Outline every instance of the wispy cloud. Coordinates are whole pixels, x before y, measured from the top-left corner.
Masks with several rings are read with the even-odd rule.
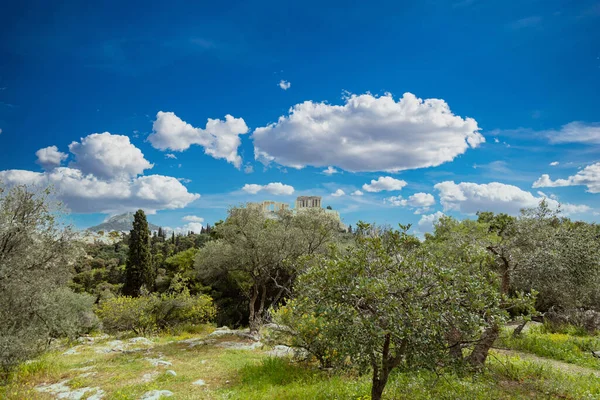
[[[540,16],[529,16],[531,17],[526,17],[512,22],[508,24],[508,28],[513,30],[517,30],[531,28],[539,27],[544,19]]]

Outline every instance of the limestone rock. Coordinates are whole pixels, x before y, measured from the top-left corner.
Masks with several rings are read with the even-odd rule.
[[[250,344],[239,342],[222,342],[217,344],[217,348],[218,347],[235,350],[254,350],[263,346],[263,345],[260,341]]]
[[[162,397],[169,397],[174,396],[172,392],[168,390],[153,390],[143,394],[140,400],[158,400]]]
[[[160,359],[146,358],[146,360],[150,362],[152,365],[156,367],[161,366],[172,366],[172,363],[168,361]]]

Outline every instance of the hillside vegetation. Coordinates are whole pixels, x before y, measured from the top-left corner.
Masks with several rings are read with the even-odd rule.
[[[227,219],[199,233],[168,234],[161,229],[152,233],[143,210],[136,211],[130,232],[112,243],[82,243],[71,228],[63,225],[50,191],[36,192],[25,186],[0,189],[0,391],[1,398],[136,399],[266,399],[379,399],[600,398],[600,360],[593,351],[600,350],[600,291],[600,227],[568,219],[542,201],[537,208],[522,211],[519,217],[481,211],[475,220],[440,219],[433,232],[420,239],[411,234],[411,226],[399,225],[397,229],[360,223],[349,232],[340,231],[339,221],[322,209],[281,210],[273,217],[252,206],[230,208]]]

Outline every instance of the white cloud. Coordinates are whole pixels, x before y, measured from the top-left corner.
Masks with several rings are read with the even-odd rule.
[[[250,164],[246,164],[244,168],[244,173],[249,174],[254,172],[254,169],[252,165]]]
[[[3,130],[1,128],[0,130],[0,134],[2,134]]]
[[[327,169],[323,170],[322,173],[326,175],[332,175],[340,172],[333,167],[332,166],[328,166]]]
[[[184,151],[194,144],[202,146],[206,154],[218,159],[225,159],[240,169],[242,160],[237,151],[241,143],[240,135],[248,132],[248,128],[243,118],[235,118],[229,114],[225,116],[225,120],[213,119],[208,119],[205,129],[196,128],[182,120],[172,112],[158,111],[153,126],[153,132],[148,138],[153,147],[162,150]]]
[[[168,232],[175,232],[176,235],[181,234],[186,235],[191,231],[195,233],[201,233],[201,231],[203,227],[202,223],[196,222],[190,222],[190,223],[183,225],[184,226],[174,228],[166,227],[163,229]]]
[[[570,176],[566,179],[558,179],[553,182],[548,174],[544,174],[536,181],[532,185],[533,188],[546,187],[578,186],[583,185],[587,187],[587,191],[591,193],[600,193],[600,163],[594,163],[596,164],[589,165],[579,171],[574,175]]]
[[[422,215],[417,225],[421,233],[427,233],[432,232],[434,228],[434,224],[439,221],[439,219],[446,215],[439,211],[432,214],[426,215]]]
[[[435,199],[433,195],[426,193],[420,192],[412,195],[407,199],[403,199],[402,196],[394,196],[384,199],[384,201],[393,205],[398,206],[424,207],[429,207],[435,204]]]
[[[200,223],[204,222],[204,218],[192,215],[188,215],[183,217],[182,220],[190,222],[195,222]]]
[[[549,164],[551,166],[555,166],[559,165],[559,162],[558,161],[554,161]]]
[[[68,154],[58,151],[58,146],[50,146],[48,147],[39,149],[36,153],[37,159],[37,163],[47,170],[57,167],[68,157]]]
[[[357,190],[353,192],[352,191],[351,196],[363,196],[363,192],[359,190]]]
[[[242,190],[248,193],[252,194],[256,194],[260,192],[263,192],[274,195],[289,195],[293,194],[294,190],[293,186],[283,184],[279,182],[271,183],[266,185],[250,184],[245,184]]]
[[[53,185],[57,193],[58,199],[64,202],[67,207],[76,213],[116,213],[135,210],[141,208],[152,214],[158,210],[183,208],[193,201],[199,198],[199,194],[189,193],[185,187],[176,178],[159,175],[152,175],[136,177],[128,179],[102,180],[90,174],[84,174],[81,170],[65,167],[60,167],[44,173],[21,170],[12,170],[0,171],[0,179],[9,185],[24,184],[42,186]]]
[[[291,83],[289,81],[281,80],[278,85],[281,89],[286,90],[290,88],[291,87]]]
[[[254,130],[252,137],[254,141],[256,159],[266,164],[273,162],[300,169],[307,165],[318,167],[334,165],[348,171],[397,171],[435,166],[451,161],[471,148],[475,148],[485,141],[475,120],[454,115],[445,101],[440,99],[420,99],[408,92],[397,103],[390,94],[379,97],[368,94],[348,96],[345,104],[340,106],[309,101],[293,106],[287,116],[281,116],[277,122]]]
[[[151,163],[145,159],[143,154],[137,147],[130,143],[129,137],[122,135],[114,135],[108,132],[99,134],[95,133],[81,139],[81,143],[73,142],[69,145],[69,151],[75,155],[75,161],[71,162],[70,166],[78,169],[84,174],[91,174],[98,178],[105,179],[128,179],[143,173],[144,170],[154,167]]]
[[[345,193],[342,189],[338,189],[333,193],[330,195],[333,197],[340,197],[345,195]]]
[[[394,206],[408,206],[412,208],[417,208],[414,214],[421,214],[428,211],[431,206],[435,204],[435,200],[434,196],[428,193],[419,192],[412,195],[407,199],[403,199],[402,196],[393,196],[384,199],[384,202],[390,204]]]
[[[600,144],[600,123],[587,123],[579,121],[574,121],[562,126],[560,130],[552,130],[544,131],[543,134],[553,143],[575,143],[596,144]]]
[[[494,142],[497,143],[499,143],[500,142],[498,138],[494,138]]]
[[[368,192],[376,192],[397,190],[401,190],[401,189],[408,184],[404,180],[400,180],[388,176],[384,177],[380,177],[376,180],[371,180],[371,184],[363,184],[362,189]]]
[[[493,182],[486,184],[480,184],[468,182],[464,182],[457,184],[451,180],[435,184],[434,188],[439,191],[440,201],[445,211],[452,210],[458,211],[465,214],[474,214],[478,211],[492,211],[497,213],[501,212],[517,216],[522,208],[535,208],[544,197],[536,197],[529,192],[523,190],[515,186],[497,182]],[[580,213],[590,211],[589,207],[584,205],[564,204],[560,204],[561,208],[565,214],[569,214]],[[559,206],[559,202],[553,199],[545,199],[550,207],[555,209]]]
[[[176,155],[171,153],[167,153],[166,155],[165,153],[165,158],[173,159],[177,159],[177,156]]]

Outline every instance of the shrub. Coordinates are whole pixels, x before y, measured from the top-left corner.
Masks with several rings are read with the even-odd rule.
[[[600,332],[600,312],[592,310],[574,309],[559,312],[552,310],[546,312],[544,320],[544,325],[547,330],[551,332],[582,335],[587,334],[595,334]]]
[[[214,318],[216,311],[211,298],[205,295],[192,296],[187,292],[182,293],[156,294],[146,294],[138,297],[120,296],[107,299],[101,302],[96,312],[102,323],[105,331],[112,332],[132,331],[137,334],[144,335],[157,331],[169,329],[182,324],[199,324],[208,322]]]
[[[156,296],[146,296],[135,297],[121,296],[110,298],[101,302],[99,306],[96,310],[96,313],[102,323],[103,329],[108,332],[132,331],[137,334],[144,335],[152,331],[156,328],[156,323],[152,312]]]

